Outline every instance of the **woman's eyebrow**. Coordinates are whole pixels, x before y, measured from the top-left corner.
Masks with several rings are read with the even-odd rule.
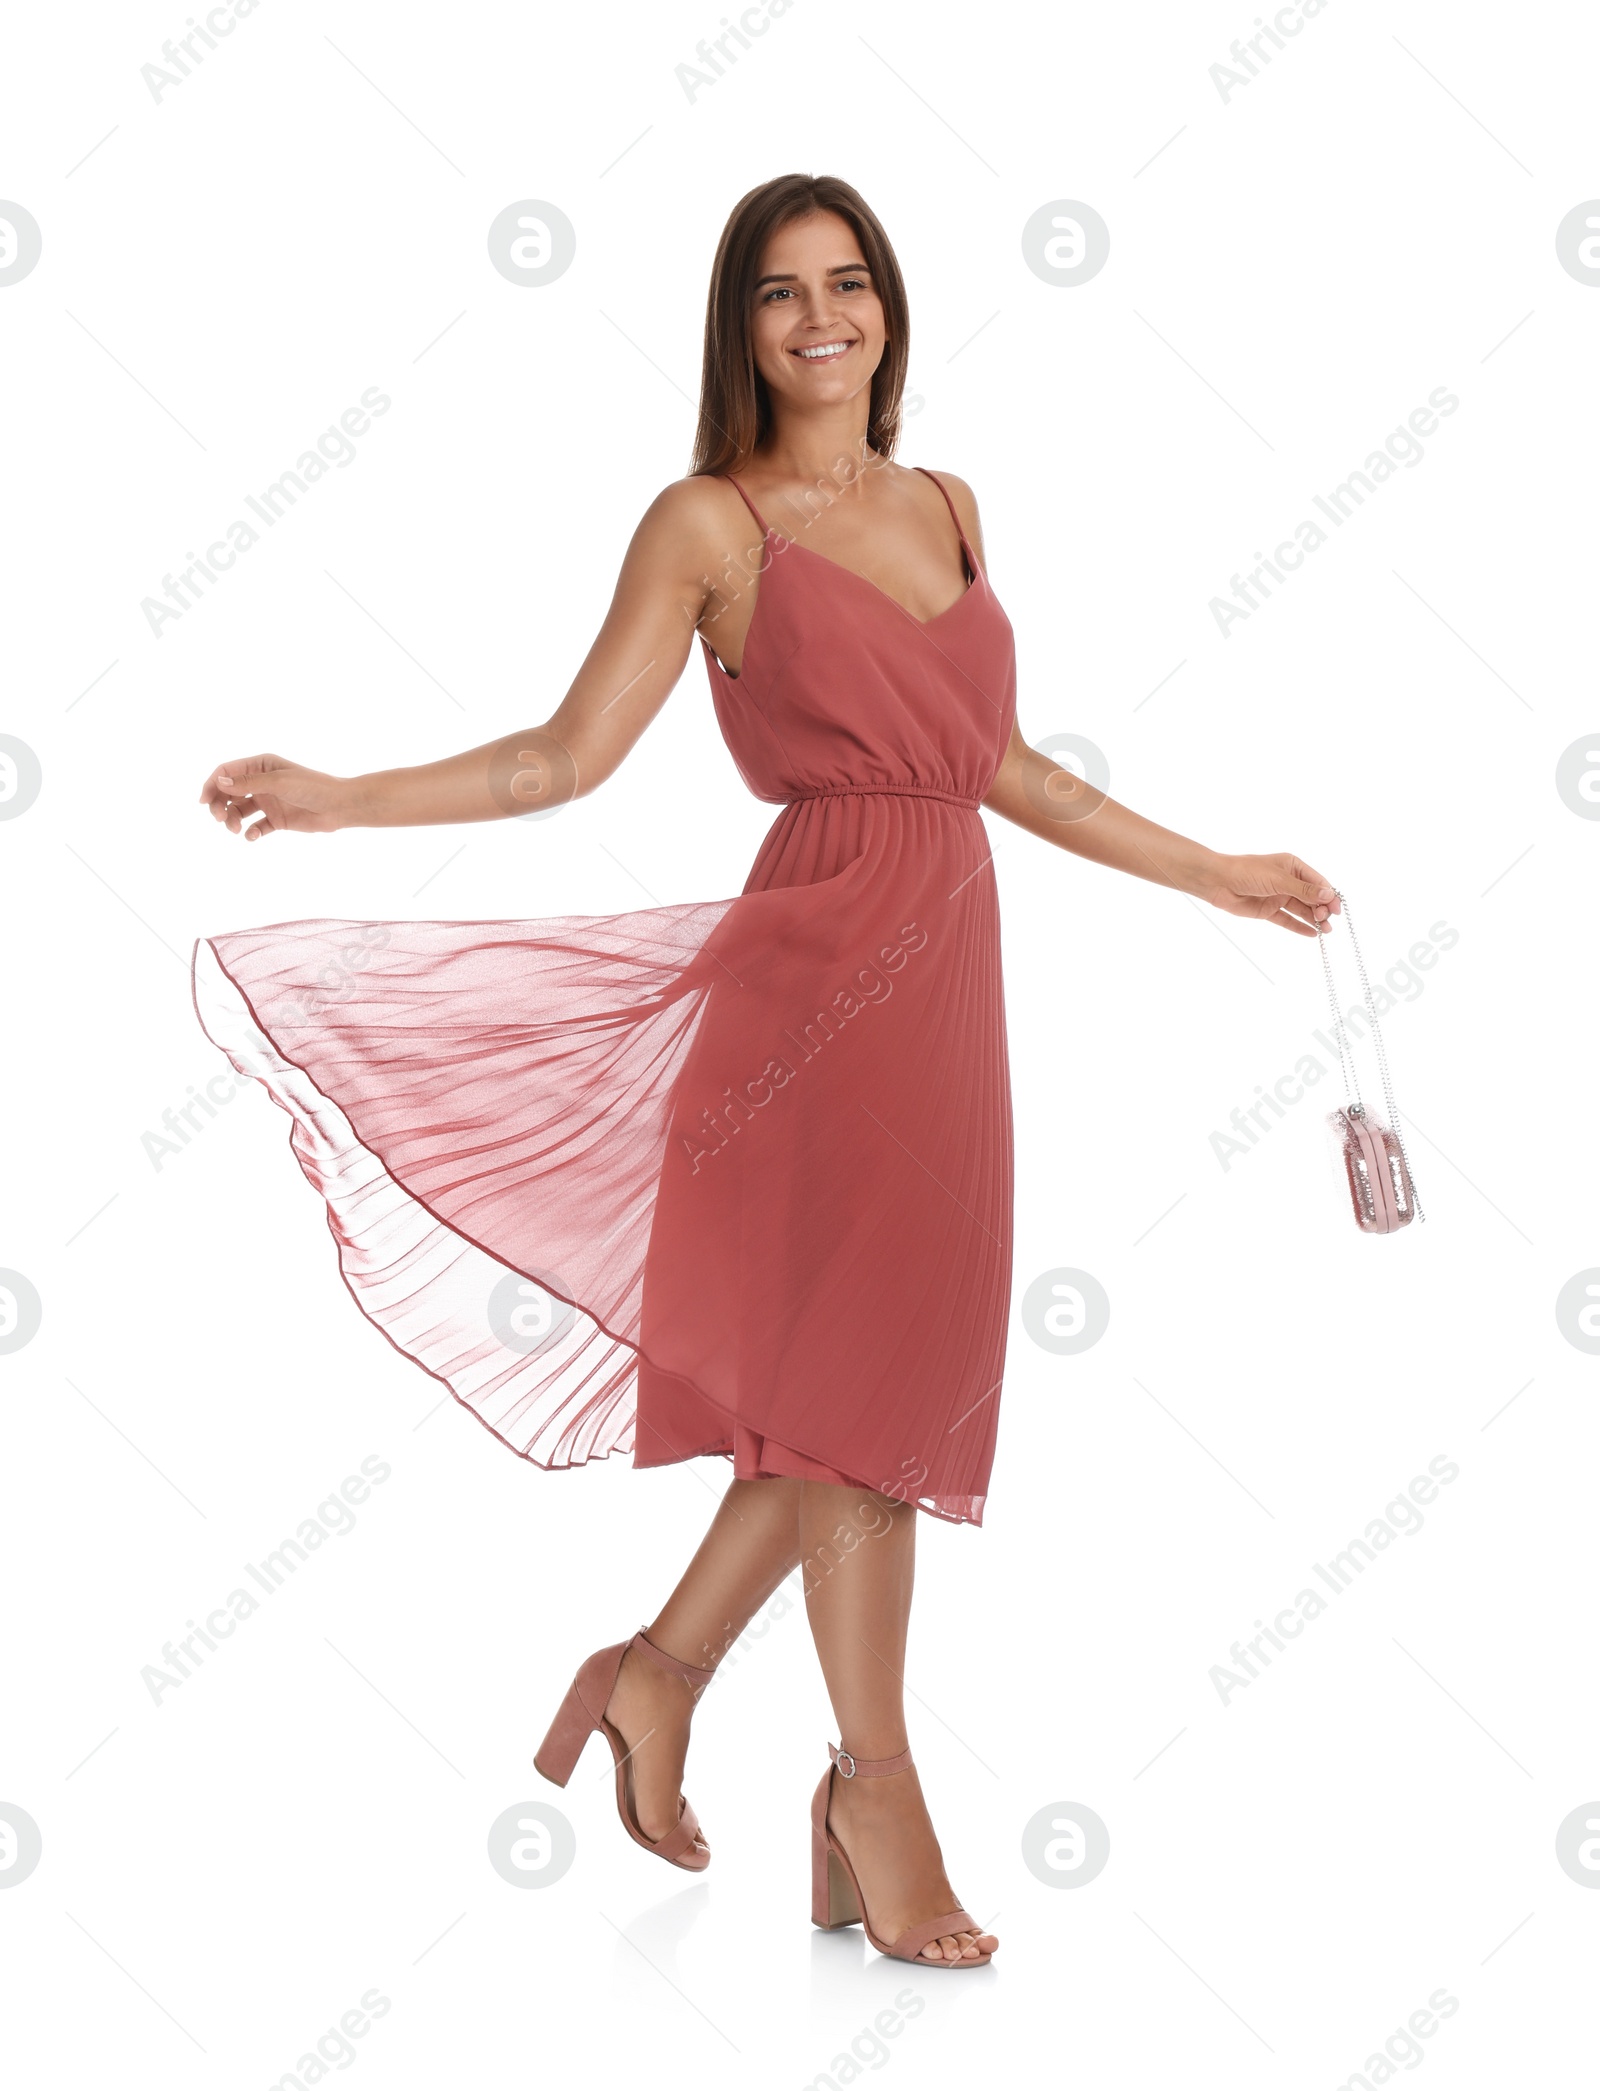
[[[829,275],[848,272],[855,273],[869,273],[865,264],[858,262],[832,266],[824,272]],[[758,288],[771,283],[797,281],[799,277],[793,272],[781,275],[770,275],[759,278],[754,286]]]

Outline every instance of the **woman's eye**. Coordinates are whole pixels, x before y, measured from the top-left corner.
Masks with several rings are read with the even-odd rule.
[[[870,285],[865,278],[850,277],[838,279],[835,287],[839,289],[869,289]],[[776,286],[763,295],[762,303],[771,302],[779,297],[792,295],[792,286]]]

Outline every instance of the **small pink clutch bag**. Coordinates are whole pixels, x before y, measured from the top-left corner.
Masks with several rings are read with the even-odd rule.
[[[1346,1097],[1345,1105],[1329,1115],[1328,1124],[1339,1149],[1358,1227],[1371,1234],[1388,1234],[1425,1217],[1417,1199],[1404,1147],[1374,1000],[1345,896],[1338,895],[1361,983],[1388,1114],[1388,1124],[1379,1123],[1363,1106],[1335,989],[1325,933],[1318,936],[1332,1019],[1332,1035],[1338,1050]]]

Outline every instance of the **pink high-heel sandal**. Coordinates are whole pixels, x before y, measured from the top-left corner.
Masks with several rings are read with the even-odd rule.
[[[634,1811],[630,1752],[618,1730],[605,1719],[605,1709],[615,1686],[624,1655],[632,1649],[694,1686],[696,1699],[714,1673],[674,1658],[655,1646],[640,1630],[631,1640],[597,1651],[582,1664],[533,1760],[541,1776],[565,1788],[591,1733],[600,1732],[610,1745],[614,1761],[618,1813],[628,1834],[646,1850],[686,1870],[701,1871],[710,1863],[710,1851],[700,1837],[698,1820],[692,1807],[680,1796],[680,1815],[676,1826],[657,1841],[644,1834]]]
[[[993,1951],[952,1961],[942,1956],[936,1960],[925,1957],[922,1949],[938,1938],[965,1931],[979,1936],[985,1929],[963,1908],[909,1927],[888,1944],[873,1931],[850,1859],[827,1821],[834,1778],[890,1776],[912,1767],[911,1751],[880,1760],[861,1759],[829,1743],[830,1766],[817,1788],[812,1807],[812,1923],[821,1928],[839,1928],[859,1921],[870,1944],[883,1955],[917,1963],[921,1967],[974,1968],[988,1964]]]

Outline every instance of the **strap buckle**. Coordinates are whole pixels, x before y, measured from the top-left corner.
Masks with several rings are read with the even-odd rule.
[[[857,1769],[855,1759],[851,1753],[841,1749],[835,1753],[834,1764],[841,1777],[848,1779],[856,1776]]]

